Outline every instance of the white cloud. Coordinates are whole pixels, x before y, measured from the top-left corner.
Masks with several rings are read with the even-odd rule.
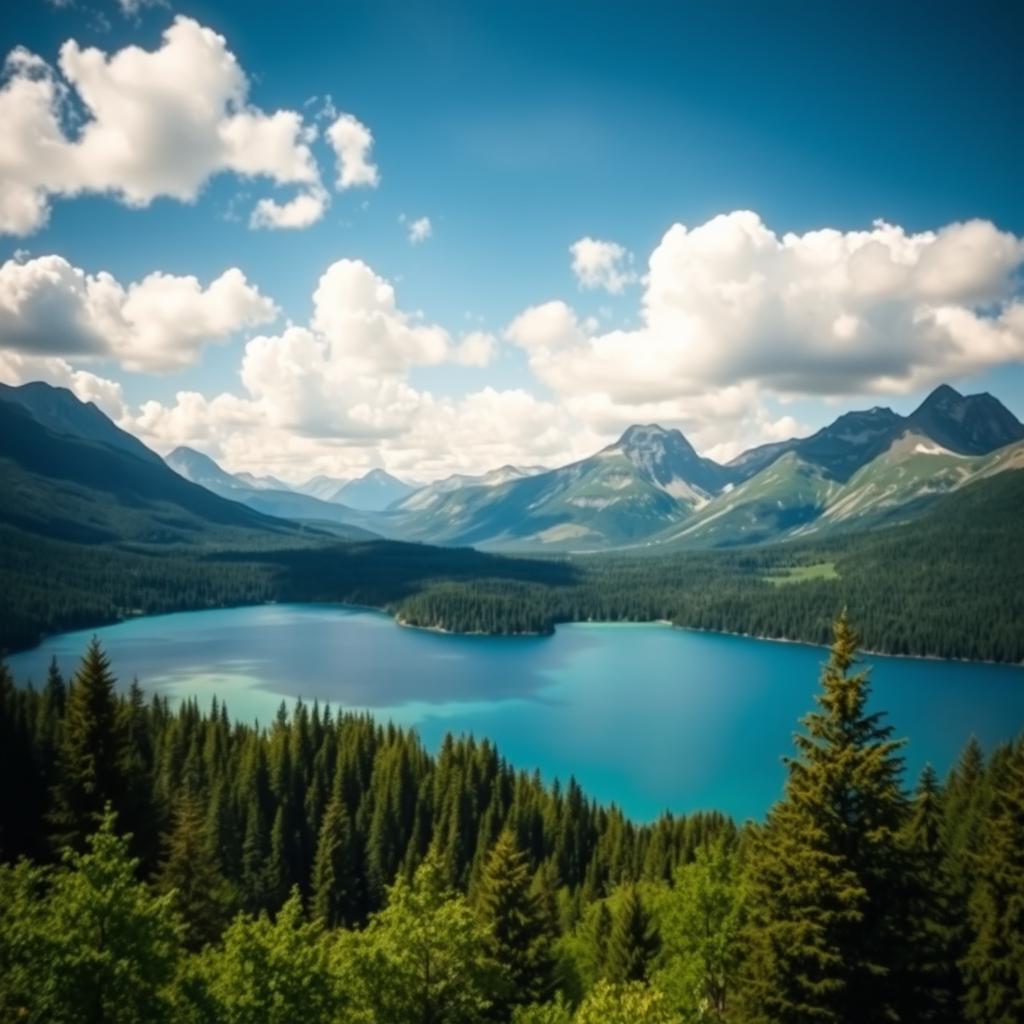
[[[336,187],[341,190],[359,186],[377,187],[380,178],[378,168],[370,159],[370,151],[373,145],[373,137],[370,129],[351,114],[342,114],[327,129],[326,136],[336,155],[338,170]]]
[[[321,218],[329,203],[329,197],[324,189],[317,187],[298,195],[281,205],[271,198],[259,199],[250,216],[250,226],[256,228],[305,228],[315,223]]]
[[[559,461],[579,455],[596,440],[586,431],[572,428],[571,416],[557,403],[542,400],[524,391],[487,388],[458,398],[440,397],[412,386],[406,378],[413,367],[448,362],[484,367],[493,357],[498,342],[489,332],[473,331],[454,341],[446,331],[400,309],[393,286],[361,261],[339,260],[325,270],[313,294],[313,315],[308,325],[291,325],[279,334],[253,337],[246,345],[239,375],[245,392],[209,397],[183,390],[171,404],[149,401],[121,422],[159,450],[190,443],[222,459],[229,468],[276,472],[293,479],[316,472],[343,474],[382,460],[391,469],[424,479],[454,471],[481,472],[503,462]]]
[[[65,360],[55,357],[41,357],[0,349],[0,378],[7,384],[16,385],[42,380],[57,386],[69,388],[82,402],[94,402],[102,411],[115,420],[122,418],[126,412],[121,383],[75,368]]]
[[[109,273],[88,274],[55,254],[21,262],[9,260],[0,267],[0,348],[35,356],[113,357],[129,370],[167,371],[195,362],[204,343],[223,341],[240,329],[269,322],[277,316],[277,307],[233,267],[204,287],[194,276],[177,276],[156,272],[124,287]]]
[[[574,311],[565,303],[560,300],[553,300],[537,306],[527,308],[513,320],[506,330],[506,336],[528,352],[541,354],[585,345],[587,340],[585,333]]]
[[[291,109],[266,113],[248,102],[249,81],[222,36],[186,17],[178,16],[164,33],[160,47],[151,52],[132,45],[110,54],[70,39],[60,47],[59,74],[39,57],[19,47],[6,58],[6,82],[0,90],[0,122],[6,126],[0,142],[0,232],[25,235],[46,223],[51,196],[72,196],[85,192],[113,194],[129,206],[145,206],[160,196],[193,202],[208,179],[221,172],[266,178],[278,186],[298,186],[307,200],[277,208],[273,202],[252,219],[259,226],[304,226],[321,214],[327,202],[302,116]],[[86,115],[76,131],[68,133],[69,97],[73,96]]]
[[[1014,298],[1014,274],[1024,262],[1024,242],[984,221],[953,224],[933,232],[912,233],[882,222],[860,233],[826,230],[778,236],[752,212],[740,211],[715,218],[693,229],[674,224],[650,257],[640,328],[599,333],[558,300],[524,310],[507,328],[507,337],[525,350],[535,375],[571,406],[608,422],[610,408],[632,417],[639,407],[671,403],[682,413],[697,402],[740,386],[778,395],[843,395],[906,393],[1024,357],[1023,305]]]
[[[636,282],[637,276],[631,268],[633,257],[624,247],[615,242],[598,240],[588,236],[580,239],[570,246],[573,272],[582,288],[589,289],[603,289],[612,294],[621,294],[627,285]]]
[[[495,356],[497,349],[497,340],[492,333],[483,331],[472,331],[462,336],[455,351],[454,360],[464,366],[482,368],[488,366]]]
[[[409,221],[407,225],[407,231],[408,239],[411,244],[419,244],[431,237],[432,233],[432,224],[428,216],[424,216],[417,219]]]

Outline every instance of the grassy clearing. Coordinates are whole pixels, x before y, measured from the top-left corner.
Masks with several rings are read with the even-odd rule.
[[[813,580],[827,580],[840,578],[833,561],[775,569],[772,574],[762,577],[765,581],[777,586],[798,583]]]

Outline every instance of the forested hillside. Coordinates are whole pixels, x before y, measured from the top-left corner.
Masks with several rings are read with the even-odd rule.
[[[111,622],[128,615],[269,601],[343,601],[387,609],[408,624],[466,632],[547,633],[559,622],[593,620],[672,621],[679,626],[826,643],[832,617],[845,606],[862,623],[865,646],[879,652],[1024,662],[1024,593],[1019,566],[1024,565],[1024,539],[1019,528],[1019,509],[1024,506],[1024,472],[1008,472],[960,491],[918,521],[869,534],[732,551],[623,558],[604,555],[561,559],[519,558],[393,542],[340,543],[323,537],[267,541],[261,549],[195,551],[184,547],[86,545],[50,540],[0,526],[0,650],[33,645],[43,633]]]
[[[609,1024],[800,1021],[1007,1022],[1018,1020],[1024,1000],[1024,865],[1024,738],[987,755],[971,742],[946,781],[927,769],[911,793],[902,772],[899,740],[865,707],[870,683],[855,665],[855,637],[841,618],[814,709],[798,734],[785,790],[763,823],[737,825],[720,815],[664,816],[652,825],[634,826],[614,808],[596,806],[570,779],[563,787],[513,769],[488,742],[448,738],[435,756],[426,752],[413,734],[360,717],[298,704],[264,729],[232,723],[225,707],[148,701],[138,687],[116,697],[111,666],[94,643],[70,684],[54,668],[41,691],[20,690],[0,671],[0,1020],[309,1024]]]

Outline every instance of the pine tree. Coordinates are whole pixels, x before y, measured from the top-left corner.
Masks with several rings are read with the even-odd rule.
[[[748,979],[742,995],[749,1020],[784,1024],[805,1022],[875,1024],[897,1018],[900,974],[892,975],[903,959],[901,936],[906,869],[898,834],[906,810],[900,783],[902,760],[881,715],[867,712],[869,686],[866,672],[852,673],[858,640],[843,615],[836,621],[830,658],[823,672],[819,709],[802,720],[807,733],[796,735],[797,756],[787,760],[789,772],[784,799],[773,807],[755,842],[749,873]]]
[[[643,904],[636,886],[631,884],[622,889],[620,902],[613,916],[612,928],[608,943],[605,967],[605,979],[614,984],[646,981],[653,961],[660,948],[660,937],[649,914]]]
[[[311,909],[314,916],[331,928],[341,925],[352,924],[357,917],[359,905],[356,848],[352,827],[344,804],[338,795],[329,802],[319,835],[313,868]]]
[[[160,891],[173,894],[174,905],[186,925],[186,945],[194,951],[218,938],[228,920],[231,902],[230,889],[220,870],[205,824],[203,809],[195,797],[187,795],[180,799],[175,810],[174,822],[166,843],[166,855],[160,867],[157,882]]]
[[[241,886],[243,907],[252,914],[267,908],[270,902],[270,889],[268,875],[268,862],[270,851],[269,837],[265,824],[263,813],[258,800],[253,796],[250,800],[245,819],[245,830],[241,856]]]
[[[277,910],[287,899],[293,881],[289,855],[289,835],[286,824],[286,815],[284,806],[278,806],[270,836],[270,854],[266,869],[268,895],[271,910]]]
[[[942,1024],[956,1020],[959,993],[961,988],[959,971],[956,966],[956,921],[952,911],[948,858],[944,843],[942,795],[934,769],[927,764],[921,774],[905,830],[905,837],[910,859],[910,870],[906,895],[908,912],[907,945],[907,979],[904,985],[905,1007],[915,1021]]]
[[[117,725],[117,708],[109,662],[98,641],[94,638],[88,648],[73,682],[68,699],[58,765],[58,776],[55,788],[53,821],[58,845],[84,850],[86,837],[95,830],[108,803],[118,812],[123,803],[125,787],[121,772],[123,745]]]
[[[499,1016],[506,1019],[513,1006],[543,1001],[551,996],[556,982],[552,938],[544,906],[532,889],[528,865],[511,832],[506,829],[500,833],[487,860],[476,896],[479,917],[489,934],[493,958],[503,969],[507,982],[506,997],[498,1001]]]
[[[1024,1019],[1024,741],[1018,740],[1011,752],[1001,783],[995,794],[994,806],[985,826],[981,851],[977,861],[977,883],[970,902],[970,917],[975,936],[964,963],[967,986],[965,1005],[967,1019],[974,1024],[1014,1024]]]

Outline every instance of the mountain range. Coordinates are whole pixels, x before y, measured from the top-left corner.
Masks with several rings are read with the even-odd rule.
[[[392,508],[389,520],[369,526],[387,533],[431,543],[472,545],[495,550],[574,551],[726,547],[870,526],[913,514],[979,476],[1022,467],[1024,425],[991,394],[964,396],[942,385],[907,417],[883,407],[848,412],[812,435],[751,449],[724,465],[700,456],[680,432],[653,424],[629,427],[618,441],[584,460],[551,470],[514,474],[494,484],[472,479],[457,486],[419,490]]]
[[[724,465],[698,454],[681,432],[654,424],[632,426],[614,443],[584,459],[557,468],[503,466],[481,476],[457,475],[417,488],[378,469],[355,481],[316,477],[295,488],[275,478],[228,473],[209,457],[190,448],[177,448],[163,460],[89,404],[65,390],[37,383],[0,388],[9,515],[27,514],[18,495],[33,495],[35,513],[86,530],[99,527],[100,512],[68,504],[87,466],[94,484],[107,472],[106,493],[133,494],[117,514],[131,521],[130,535],[140,539],[181,534],[183,519],[165,514],[167,502],[189,512],[215,495],[222,504],[206,506],[215,520],[254,529],[314,529],[347,539],[385,538],[504,551],[583,552],[722,548],[822,535],[905,521],[973,480],[1024,467],[1024,425],[991,394],[964,396],[944,384],[907,417],[883,407],[848,412],[812,435],[753,448]],[[17,474],[32,471],[31,451],[44,449],[77,470],[31,488]],[[151,500],[162,507],[141,512]]]

